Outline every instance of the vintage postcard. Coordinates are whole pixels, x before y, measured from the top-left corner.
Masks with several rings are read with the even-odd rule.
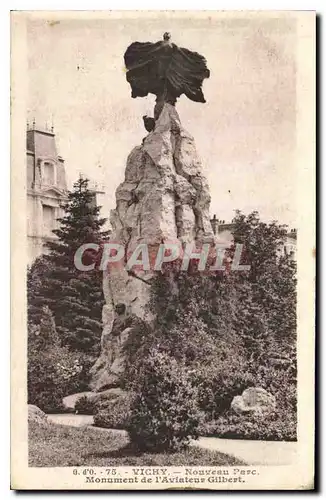
[[[11,13],[12,211],[12,424],[11,487],[17,490],[314,490],[314,339],[315,219],[315,83],[316,17],[313,11],[137,11],[17,11]]]

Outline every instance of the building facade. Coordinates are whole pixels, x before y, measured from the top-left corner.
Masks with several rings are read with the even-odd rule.
[[[31,264],[35,258],[42,254],[47,252],[46,243],[51,240],[55,239],[55,235],[51,232],[58,227],[57,219],[64,214],[59,205],[67,199],[67,189],[65,167],[63,158],[58,153],[55,138],[54,130],[44,130],[36,127],[34,122],[32,127],[27,129],[27,227],[28,249],[28,263]]]

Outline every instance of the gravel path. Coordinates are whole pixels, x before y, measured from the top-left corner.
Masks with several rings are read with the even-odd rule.
[[[66,414],[49,414],[47,419],[57,424],[67,425],[72,426],[78,427],[86,425],[93,425],[93,416],[91,415]]]
[[[197,441],[193,441],[193,445],[203,448],[223,452],[238,457],[250,465],[288,465],[296,461],[297,446],[297,442],[273,441],[241,440],[236,439],[223,439],[212,437],[201,437]]]
[[[212,437],[202,437],[197,440],[192,442],[191,444],[198,447],[221,452],[226,454],[235,456],[250,465],[287,465],[295,462],[297,450],[297,442],[291,442],[258,441],[246,440],[223,439]],[[93,416],[89,415],[63,414],[48,415],[48,419],[53,422],[59,424],[79,427],[82,426],[89,426],[93,425]],[[125,435],[127,431],[122,431],[112,430],[113,432]],[[108,429],[101,429],[94,427],[94,429],[103,430]]]

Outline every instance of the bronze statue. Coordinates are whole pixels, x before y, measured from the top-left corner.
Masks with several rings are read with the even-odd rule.
[[[146,96],[150,93],[156,95],[156,103],[154,111],[154,119],[157,120],[165,102],[175,106],[177,98],[184,94],[192,101],[206,103],[202,90],[202,84],[204,79],[209,78],[210,73],[206,65],[206,61],[204,57],[196,52],[193,52],[185,48],[181,48],[170,41],[171,37],[169,33],[164,33],[163,40],[155,43],[145,42],[146,43],[136,42],[132,43],[125,52],[124,58],[127,71],[127,80],[131,87],[132,91],[131,95],[133,98]]]
[[[154,118],[150,117],[149,117],[146,115],[144,115],[143,118],[144,126],[147,131],[150,132],[155,128],[155,122]]]

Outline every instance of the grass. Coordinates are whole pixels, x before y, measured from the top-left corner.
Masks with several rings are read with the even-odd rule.
[[[98,429],[73,427],[49,423],[40,423],[32,421],[29,425],[29,467],[100,466],[223,466],[246,465],[237,458],[218,452],[193,447],[189,447],[182,451],[175,453],[146,453],[140,454],[132,450],[127,437],[118,433]]]

